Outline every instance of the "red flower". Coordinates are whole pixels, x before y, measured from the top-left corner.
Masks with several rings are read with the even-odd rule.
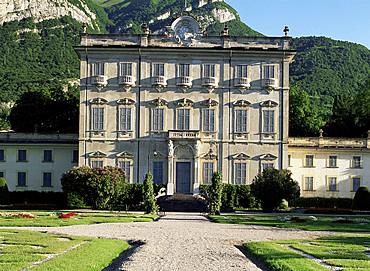
[[[67,215],[72,216],[79,216],[75,213],[71,212],[72,213],[68,213]]]
[[[69,220],[70,216],[69,214],[63,214],[59,216],[59,218],[66,219],[68,218]]]

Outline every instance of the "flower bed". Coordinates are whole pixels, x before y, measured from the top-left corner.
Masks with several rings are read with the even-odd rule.
[[[17,217],[24,218],[35,218],[35,216],[33,214],[29,213],[21,212],[23,213],[0,213],[0,219],[1,217],[8,218],[19,218]]]

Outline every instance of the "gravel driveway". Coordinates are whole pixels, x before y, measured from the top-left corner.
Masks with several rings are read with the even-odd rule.
[[[194,214],[169,214],[152,223],[115,223],[46,228],[30,228],[31,230],[62,234],[92,237],[115,238],[130,241],[133,245],[129,250],[121,255],[107,270],[153,270],[157,271],[162,270],[170,271],[181,270],[191,271],[202,270],[266,270],[260,266],[259,267],[237,248],[243,243],[251,241],[262,241],[284,239],[308,239],[335,234],[328,232],[311,232],[292,229],[283,229],[268,227],[231,224],[219,224],[208,221],[205,217]]]

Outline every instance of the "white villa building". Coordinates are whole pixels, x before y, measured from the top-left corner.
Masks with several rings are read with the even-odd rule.
[[[217,36],[207,36],[195,18],[188,16],[182,16],[175,19],[163,34],[152,35],[147,26],[143,26],[144,34],[81,34],[81,44],[75,48],[81,60],[80,103],[80,129],[78,135],[52,135],[0,133],[0,175],[5,177],[11,190],[61,191],[60,180],[61,174],[77,165],[97,166],[116,165],[125,169],[129,183],[141,182],[148,171],[152,173],[156,183],[166,184],[168,196],[177,193],[199,193],[199,185],[210,183],[213,171],[222,171],[224,182],[235,184],[251,184],[254,177],[268,167],[291,170],[295,179],[300,183],[303,197],[353,197],[354,191],[360,186],[370,187],[370,182],[366,167],[370,166],[369,139],[288,138],[289,116],[289,65],[296,52],[290,49],[287,26],[283,37],[263,37],[229,36],[227,27]]]

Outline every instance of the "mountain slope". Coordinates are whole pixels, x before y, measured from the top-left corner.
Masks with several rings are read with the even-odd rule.
[[[291,48],[298,51],[290,68],[290,75],[291,85],[298,85],[300,89],[304,90],[310,95],[311,105],[318,108],[320,115],[325,116],[331,113],[331,109],[335,96],[339,94],[351,96],[355,95],[361,86],[365,84],[370,77],[370,50],[361,45],[353,43],[334,40],[323,37],[304,37],[300,38],[296,38],[291,41]]]

